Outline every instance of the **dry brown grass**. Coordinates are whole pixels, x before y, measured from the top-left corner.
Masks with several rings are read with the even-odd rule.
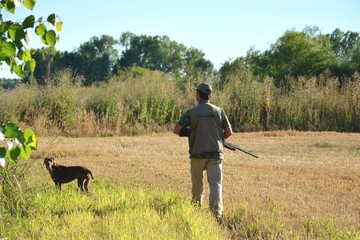
[[[224,196],[225,214],[229,214],[234,209],[243,206],[265,217],[272,213],[284,224],[286,229],[299,230],[307,220],[336,219],[336,226],[360,231],[360,134],[325,132],[310,132],[280,131],[278,132],[239,133],[233,135],[229,140],[245,149],[258,154],[260,158],[256,159],[242,153],[226,150],[224,166]],[[32,155],[36,160],[36,165],[51,185],[51,181],[41,163],[44,156],[54,156],[59,163],[67,165],[81,164],[91,168],[95,178],[104,178],[113,180],[121,184],[152,185],[165,190],[175,191],[190,196],[190,181],[187,139],[178,137],[171,133],[161,133],[144,136],[130,137],[88,138],[66,138],[62,137],[54,138],[43,137],[39,138],[39,150]]]

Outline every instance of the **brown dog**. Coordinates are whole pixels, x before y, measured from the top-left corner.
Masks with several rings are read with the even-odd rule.
[[[88,191],[88,185],[90,178],[94,179],[92,174],[90,170],[84,167],[80,166],[64,166],[55,164],[54,158],[50,157],[48,157],[44,159],[44,163],[52,179],[59,188],[61,191],[61,184],[64,183],[68,183],[76,179],[78,180],[78,187],[83,191]]]

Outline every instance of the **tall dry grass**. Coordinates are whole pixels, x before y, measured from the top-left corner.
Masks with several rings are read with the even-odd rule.
[[[82,80],[67,70],[50,81],[47,86],[21,86],[13,90],[0,92],[0,122],[13,121],[32,127],[39,136],[63,135],[76,137],[134,135],[167,130],[175,123],[186,109],[196,104],[194,90],[196,85],[188,85],[184,88],[178,88],[178,82],[168,75],[157,72],[141,69],[135,69],[106,83],[85,88],[77,84]],[[315,78],[308,79],[302,78],[290,79],[290,89],[280,89],[275,87],[271,78],[260,81],[250,74],[245,72],[236,76],[230,76],[225,86],[218,86],[215,78],[210,81],[215,89],[211,101],[225,109],[235,131],[286,130],[342,131],[347,132],[360,132],[360,78],[358,74],[353,75],[352,80],[344,81],[342,87],[338,85],[339,80],[325,75]]]

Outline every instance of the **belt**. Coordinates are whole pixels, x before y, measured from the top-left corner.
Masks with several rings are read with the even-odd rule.
[[[192,154],[191,153],[190,158],[199,159],[205,159],[210,158],[221,159],[223,158],[223,154],[218,152],[214,153],[208,153]]]

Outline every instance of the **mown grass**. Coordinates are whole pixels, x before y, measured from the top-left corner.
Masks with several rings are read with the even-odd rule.
[[[71,183],[65,190],[61,192],[47,185],[28,191],[25,195],[27,202],[26,213],[19,217],[3,216],[0,226],[0,237],[5,237],[9,239],[223,239],[225,233],[221,231],[208,212],[192,205],[185,197],[175,193],[159,191],[150,186],[139,188],[134,187],[128,188],[119,186],[105,180],[97,179],[91,183],[91,190],[89,194],[80,193]]]
[[[206,222],[199,223],[199,228],[215,227],[214,236],[224,239],[359,239],[360,235],[360,190],[359,186],[360,178],[360,135],[355,133],[278,131],[271,132],[236,133],[228,140],[258,155],[258,160],[239,152],[226,151],[223,169],[224,173],[223,188],[225,225],[218,227],[207,210],[208,186],[205,184],[205,206],[201,209],[193,208],[190,203],[190,178],[187,141],[170,133],[161,133],[129,137],[72,138],[68,137],[39,137],[39,150],[34,152],[28,177],[24,179],[24,189],[35,188],[26,195],[31,208],[41,212],[49,211],[54,218],[77,211],[92,218],[82,219],[84,225],[90,224],[97,231],[119,232],[115,223],[106,223],[99,215],[104,215],[110,218],[114,212],[120,213],[127,205],[138,211],[127,217],[128,221],[123,228],[132,229],[126,224],[136,224],[138,217],[141,224],[153,228],[152,224],[147,225],[143,223],[150,211],[156,223],[163,224],[160,219],[177,226],[163,226],[170,231],[192,231],[193,222],[205,215]],[[42,163],[45,156],[54,156],[58,164],[71,165],[84,165],[91,169],[95,178],[89,185],[90,194],[79,194],[74,190],[76,183],[66,184],[61,194],[54,190],[54,185]],[[81,202],[77,208],[66,205],[62,199],[55,212],[51,212],[52,203],[60,196],[70,194]],[[81,225],[75,218],[71,220],[61,220],[62,229],[72,225]],[[167,214],[174,210],[168,211],[169,206],[173,208],[186,209],[187,214],[180,211],[162,218],[163,211]],[[30,216],[30,212],[17,215],[16,221],[23,222]],[[181,239],[198,239],[195,237],[184,237],[187,233],[173,233]],[[33,199],[41,199],[35,209]],[[34,221],[34,225],[43,225],[47,223]],[[137,199],[145,198],[139,202],[132,200],[133,196]],[[55,199],[46,204],[46,198]],[[148,200],[145,209],[140,206]],[[171,238],[172,233],[162,238]],[[19,226],[14,232],[22,231]],[[187,213],[193,217],[189,221]],[[110,230],[105,225],[113,225]],[[6,227],[17,226],[15,223]],[[122,202],[125,194],[125,204]],[[129,239],[141,239],[136,237]]]

